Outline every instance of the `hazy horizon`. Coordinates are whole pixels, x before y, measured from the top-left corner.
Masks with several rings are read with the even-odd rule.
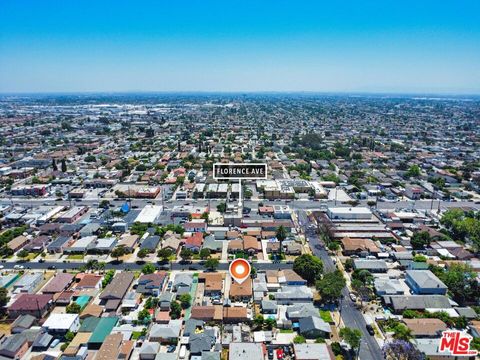
[[[98,3],[93,1],[71,2],[49,0],[43,1],[0,2],[0,94],[66,93],[272,93],[306,93],[438,95],[480,95],[480,38],[479,3],[475,1],[444,3],[428,0],[420,2],[408,0],[403,2],[353,1],[323,4],[313,1],[294,3],[287,1],[248,1],[232,4],[217,1],[164,3],[153,1],[137,2],[108,0]]]

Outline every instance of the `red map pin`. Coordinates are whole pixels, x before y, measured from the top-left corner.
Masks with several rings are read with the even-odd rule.
[[[248,261],[242,258],[237,258],[239,259],[236,259],[230,263],[229,270],[230,274],[235,281],[240,284],[244,282],[249,276],[251,271],[251,267]]]

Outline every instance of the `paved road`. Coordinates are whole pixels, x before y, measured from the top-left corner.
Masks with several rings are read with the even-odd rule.
[[[340,303],[340,307],[339,310],[344,323],[347,327],[359,329],[363,335],[361,343],[359,356],[361,360],[383,360],[383,356],[380,348],[374,337],[370,335],[366,329],[366,323],[360,311],[354,305],[350,298],[348,289],[345,287],[342,291],[343,299]],[[318,249],[316,246],[322,244],[318,236],[310,233],[309,233],[306,235],[313,253],[323,261],[325,271],[329,272],[335,270],[336,267],[331,258],[323,247]],[[309,220],[304,211],[299,211],[298,213],[300,222],[306,226],[310,223]]]
[[[87,263],[81,262],[74,262],[50,261],[41,263],[37,262],[27,262],[23,263],[7,262],[1,264],[6,269],[13,269],[15,265],[21,265],[27,268],[44,270],[53,267],[60,270],[66,269],[69,270],[74,270],[82,267]],[[168,268],[172,270],[195,270],[202,271],[206,269],[202,264],[193,262],[189,264],[183,264],[178,262],[174,262],[170,264],[160,264],[157,266]],[[146,263],[114,263],[110,262],[105,264],[105,269],[126,270],[140,270]],[[290,263],[252,263],[252,266],[258,270],[291,269],[293,265]],[[218,269],[218,270],[228,271],[229,263],[220,263]]]
[[[15,198],[0,198],[0,204],[5,205],[20,205],[28,207],[38,206],[43,204],[54,205],[62,205],[69,206],[70,204],[91,206],[98,203],[103,199],[79,199],[75,201],[63,200],[58,201],[54,198],[33,198],[17,197]],[[307,201],[301,200],[289,201],[279,200],[275,201],[257,200],[245,200],[244,206],[256,208],[261,201],[264,205],[286,204],[295,210],[319,209],[336,206],[349,206],[349,205],[329,200],[313,201]],[[136,207],[141,208],[146,205],[149,200],[158,205],[164,205],[167,209],[171,209],[175,206],[180,206],[185,204],[215,208],[220,203],[225,200],[169,200],[162,203],[162,200],[132,199],[131,204]],[[398,209],[437,210],[439,201],[422,200],[416,201],[378,202],[377,209]],[[452,207],[471,207],[476,209],[480,209],[480,205],[470,201],[454,202],[440,201],[441,210]],[[121,206],[126,200],[118,200],[106,199],[116,206]],[[359,205],[367,206],[367,200],[362,200]]]

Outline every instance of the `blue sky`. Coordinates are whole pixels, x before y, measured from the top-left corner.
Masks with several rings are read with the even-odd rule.
[[[0,92],[127,91],[286,91],[480,93],[480,1],[381,0],[305,1],[260,0],[218,1],[158,0],[154,1],[64,0],[54,1],[0,0]]]

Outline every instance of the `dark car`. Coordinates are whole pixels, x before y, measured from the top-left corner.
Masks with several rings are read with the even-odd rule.
[[[269,348],[268,351],[268,359],[271,360],[275,357],[274,356],[273,349]]]
[[[373,326],[369,324],[368,325],[367,323],[366,328],[369,334],[373,336],[375,333]]]

